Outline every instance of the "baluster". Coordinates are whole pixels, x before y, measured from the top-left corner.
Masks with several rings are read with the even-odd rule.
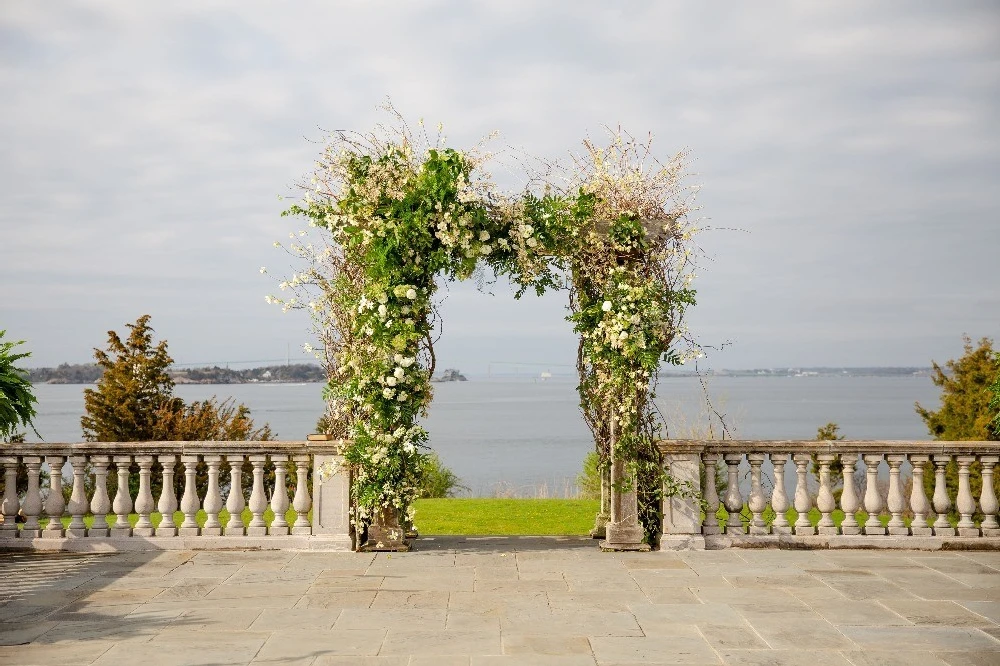
[[[39,485],[39,477],[42,458],[37,456],[26,456],[22,459],[27,469],[28,479],[28,488],[22,507],[26,520],[22,527],[21,537],[40,537],[41,533],[39,519],[42,509],[42,503]]]
[[[182,536],[199,536],[200,530],[197,521],[197,513],[200,507],[200,502],[197,494],[196,479],[198,460],[198,455],[182,455],[181,460],[184,466],[185,484],[180,508],[185,516],[177,532]]]
[[[856,514],[860,506],[858,493],[855,482],[855,472],[858,458],[857,453],[841,454],[841,461],[843,468],[843,475],[844,487],[841,497],[841,507],[845,514],[841,527],[841,535],[857,535],[861,533],[861,528],[857,521]]]
[[[959,536],[968,537],[979,537],[979,530],[975,525],[972,519],[972,515],[976,509],[976,503],[970,488],[970,466],[975,460],[975,455],[960,455],[955,458],[958,464],[958,482],[957,507],[960,514],[960,519],[957,526]]]
[[[930,459],[929,455],[911,454],[909,458],[912,468],[912,484],[910,502],[910,507],[914,514],[909,533],[915,536],[928,536],[932,534],[932,530],[926,521],[931,508],[924,489],[924,466]]]
[[[61,538],[65,533],[61,519],[65,508],[65,500],[62,493],[62,467],[66,460],[66,456],[46,456],[45,459],[49,466],[49,491],[44,508],[46,514],[50,519],[41,536]]]
[[[775,482],[771,500],[772,508],[776,514],[772,526],[772,532],[776,534],[791,534],[791,529],[786,514],[789,507],[789,503],[785,487],[785,466],[787,462],[788,454],[772,454],[771,459],[774,470],[774,476]]]
[[[117,536],[124,537],[131,536],[131,527],[129,521],[129,516],[133,507],[129,486],[129,479],[131,460],[131,456],[115,456],[114,461],[117,468],[117,477],[118,481],[117,490],[112,507],[116,515],[116,520],[111,529],[111,536]]]
[[[286,463],[288,459],[288,455],[270,455],[271,460],[275,468],[275,486],[271,502],[271,508],[274,515],[269,531],[270,535],[289,535],[289,527],[287,522],[286,513],[289,507],[289,502],[286,479],[287,475]]]
[[[752,516],[749,528],[750,534],[768,534],[769,530],[763,518],[763,513],[767,506],[767,500],[764,495],[761,479],[761,467],[766,455],[762,453],[750,453],[747,457],[751,467],[751,490],[748,503]]]
[[[84,520],[84,516],[88,508],[85,486],[86,464],[86,456],[81,455],[69,457],[73,472],[73,479],[72,492],[67,508],[71,516],[71,520],[65,533],[66,537],[86,537],[86,528]]]
[[[951,526],[948,516],[951,504],[946,485],[946,468],[952,457],[948,454],[934,454],[933,461],[935,472],[935,487],[933,497],[933,504],[937,517],[933,525],[934,536],[955,536],[956,530]]]
[[[247,528],[247,536],[266,536],[267,528],[263,516],[268,504],[263,483],[264,467],[267,457],[263,455],[252,455],[248,457],[253,467],[253,483],[249,506],[252,514],[252,518]]]
[[[979,456],[982,467],[982,488],[980,498],[980,509],[984,515],[981,526],[983,536],[1000,536],[1000,524],[998,524],[997,514],[1000,507],[995,493],[993,480],[994,476],[994,467],[1000,460],[1000,456],[992,455]]]
[[[0,513],[3,517],[3,522],[0,526],[0,538],[15,538],[17,534],[16,516],[19,509],[19,502],[16,490],[16,482],[18,458],[14,456],[0,457],[0,463],[4,468],[4,477],[5,485],[3,499],[0,505]]]
[[[890,479],[886,504],[891,517],[887,526],[889,535],[908,535],[909,531],[902,518],[902,513],[906,507],[906,501],[904,496],[900,479],[900,469],[907,456],[901,454],[890,454],[885,457],[889,467]]]
[[[738,482],[738,468],[743,456],[738,453],[734,454],[730,453],[723,456],[725,462],[728,466],[728,486],[725,501],[725,506],[728,512],[728,517],[725,531],[726,535],[744,535],[746,532],[740,516],[743,506],[743,501]]]
[[[108,519],[108,513],[111,508],[111,502],[107,490],[108,470],[111,460],[110,456],[91,456],[91,462],[94,468],[95,478],[95,490],[91,502],[91,512],[93,516],[92,526],[87,532],[87,537],[107,537],[110,533],[110,525]]]
[[[245,536],[245,529],[243,524],[242,515],[245,505],[242,488],[242,469],[244,456],[240,454],[227,454],[226,459],[230,466],[230,491],[225,505],[230,516],[223,533],[227,536]]]
[[[151,489],[151,470],[154,459],[152,455],[135,456],[135,461],[139,467],[139,487],[135,503],[135,511],[138,515],[138,520],[132,532],[133,536],[152,537],[155,532],[150,515],[155,507]]]
[[[311,535],[311,528],[308,518],[308,512],[311,507],[311,499],[309,495],[307,482],[309,461],[309,455],[298,455],[291,457],[296,466],[296,489],[292,505],[298,515],[291,529],[291,534]]]
[[[820,466],[820,486],[817,498],[817,507],[821,513],[821,517],[818,523],[817,530],[819,534],[828,535],[836,535],[838,530],[832,518],[832,513],[836,507],[836,502],[832,491],[831,472],[831,465],[836,459],[838,455],[831,453],[824,453],[817,456]]]
[[[206,521],[201,533],[210,536],[221,536],[222,528],[218,515],[223,505],[219,483],[220,467],[222,459],[221,455],[205,455],[204,460],[208,469],[208,484],[203,505],[206,515]]]
[[[705,473],[706,489],[705,493],[706,507],[706,517],[702,529],[703,535],[713,535],[721,533],[717,515],[720,504],[717,487],[717,477],[719,454],[707,452],[702,457],[705,467]]]
[[[177,536],[178,529],[174,519],[174,513],[177,509],[178,504],[174,488],[174,479],[177,456],[172,454],[156,456],[162,468],[162,481],[161,494],[158,500],[157,509],[161,515],[161,521],[156,527],[154,532],[155,536],[163,536],[170,537]]]
[[[816,535],[816,528],[812,526],[808,513],[812,507],[812,503],[807,486],[807,468],[812,459],[809,453],[795,453],[792,460],[796,466],[796,488],[794,498],[794,507],[798,513],[794,526],[794,534],[799,535]]]
[[[866,486],[864,498],[864,506],[868,516],[864,526],[864,535],[879,535],[884,536],[887,532],[886,528],[882,526],[879,515],[884,506],[883,499],[878,491],[877,484],[878,468],[882,460],[882,454],[866,454],[862,456],[866,469]]]

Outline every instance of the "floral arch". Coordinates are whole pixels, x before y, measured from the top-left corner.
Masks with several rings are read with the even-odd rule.
[[[398,115],[396,125],[367,134],[336,132],[326,144],[302,199],[283,214],[305,218],[314,233],[303,231],[284,247],[305,265],[279,286],[292,295],[267,298],[285,308],[308,308],[322,346],[316,352],[327,368],[325,430],[345,441],[344,456],[351,473],[352,522],[366,536],[362,548],[396,550],[408,548],[401,524],[411,519],[429,434],[417,421],[432,399],[436,281],[503,276],[517,286],[517,298],[530,290],[564,289],[569,293],[570,321],[579,337],[577,360],[581,411],[593,435],[602,466],[612,481],[605,548],[641,549],[657,537],[661,496],[685,491],[665,478],[654,443],[663,426],[652,401],[660,363],[678,364],[695,349],[683,326],[684,312],[694,301],[693,188],[684,185],[685,154],[658,162],[649,146],[618,130],[605,147],[584,141],[585,152],[555,177],[539,178],[517,196],[500,192],[483,168],[490,155],[480,148],[466,152],[445,147],[443,139],[415,138]]]

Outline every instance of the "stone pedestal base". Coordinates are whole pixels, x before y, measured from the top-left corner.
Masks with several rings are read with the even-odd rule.
[[[705,550],[706,546],[706,542],[704,536],[698,535],[661,535],[659,551],[692,550]]]
[[[606,526],[606,539],[600,542],[601,550],[612,551],[650,551],[650,546],[642,541],[644,534],[642,527],[636,522],[626,522],[620,523],[608,522]]]
[[[595,525],[589,532],[590,536],[596,539],[604,539],[606,536],[606,527],[610,517],[605,513],[598,513],[595,518]]]
[[[133,536],[146,537],[150,537],[154,536],[155,530],[151,528],[133,528],[132,533]]]

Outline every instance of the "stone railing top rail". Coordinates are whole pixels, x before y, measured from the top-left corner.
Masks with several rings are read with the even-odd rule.
[[[117,442],[80,442],[64,443],[42,442],[12,443],[0,442],[0,457],[24,456],[125,455],[220,455],[229,454],[260,455],[265,454],[288,455],[320,454],[335,455],[340,453],[344,444],[343,440],[313,439],[293,441],[177,441]]]
[[[843,440],[831,441],[809,440],[704,440],[676,439],[658,441],[657,446],[662,453],[668,454],[691,453],[772,453],[777,454],[814,453],[859,453],[949,455],[987,455],[1000,454],[1000,441],[949,441],[905,440]]]

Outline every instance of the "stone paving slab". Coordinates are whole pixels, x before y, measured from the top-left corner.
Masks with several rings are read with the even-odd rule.
[[[970,552],[732,550],[648,553],[602,553],[589,538],[419,538],[413,553],[379,554],[249,551],[120,553],[114,554],[0,553],[0,664],[278,664],[404,666],[611,666],[671,664],[792,664],[858,666],[1000,664],[1000,553]]]

